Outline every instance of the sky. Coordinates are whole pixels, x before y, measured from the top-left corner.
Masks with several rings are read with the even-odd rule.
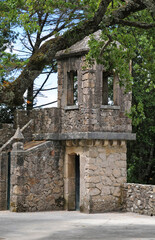
[[[40,92],[45,96],[38,95],[37,99],[36,97],[37,103],[36,107],[37,106],[39,106],[50,102],[57,101],[57,89],[53,90]],[[47,82],[44,87],[44,89],[54,88],[57,87],[57,75],[58,74],[54,73],[52,74],[51,74]],[[46,77],[41,76],[35,81],[35,85],[37,89],[44,81],[44,78]],[[58,106],[57,105],[57,103],[53,103],[55,104],[52,104],[45,106],[45,108],[54,107]]]

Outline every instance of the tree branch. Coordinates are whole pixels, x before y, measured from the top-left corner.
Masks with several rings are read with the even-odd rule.
[[[142,3],[143,3],[152,14],[154,19],[155,17],[155,1],[153,0],[140,0],[141,2]]]
[[[54,88],[45,89],[41,89],[41,91],[39,88],[39,90],[40,92],[45,91],[49,91],[58,89],[58,87],[54,87]],[[34,90],[34,92],[37,92],[38,90]]]
[[[45,106],[56,103],[58,101],[54,101],[52,102],[38,106],[33,107],[33,108],[37,108]]]
[[[28,42],[29,40],[30,45],[34,51],[34,47],[32,42],[31,39],[30,35],[28,31],[26,31],[28,38]]]
[[[111,16],[105,17],[103,17],[103,22],[107,27],[110,26],[117,24],[118,21],[124,19],[130,15],[131,14],[145,9],[146,7],[145,5],[141,3],[140,5],[139,0],[133,0],[135,1],[130,0],[128,1],[127,2],[127,3],[116,10],[113,11]]]
[[[155,28],[153,27],[155,27],[155,23],[150,23],[150,24],[139,22],[134,22],[122,20],[117,20],[116,23],[129,26],[134,27],[145,29]]]
[[[37,91],[33,97],[34,100],[36,97],[42,89],[49,78],[49,77],[52,72],[52,69],[48,74],[45,80],[41,86]]]
[[[100,56],[101,58],[103,54],[108,45],[112,42],[112,37],[109,35],[108,34],[109,39],[110,40],[106,41],[102,48],[100,54]]]

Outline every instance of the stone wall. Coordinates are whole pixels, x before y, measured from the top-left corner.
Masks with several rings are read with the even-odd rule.
[[[130,133],[132,130],[131,124],[131,120],[129,119],[117,109],[113,109],[113,107],[112,107],[108,109],[96,108],[92,108],[91,110],[87,109],[83,109],[79,107],[78,109],[66,109],[62,110],[62,133],[71,132],[123,132]]]
[[[128,184],[124,184],[123,189],[124,206],[125,210],[129,212],[133,212],[141,214],[149,215],[151,216],[155,215],[155,186],[151,185],[146,185],[130,183],[126,183]]]
[[[121,198],[121,184],[126,183],[126,145],[125,141],[104,141],[94,140],[96,141],[88,140],[82,140],[78,141],[66,141],[65,167],[65,199],[67,203],[66,209],[68,209],[70,205],[74,205],[71,201],[73,202],[71,189],[69,183],[71,181],[69,175],[69,159],[74,153],[80,156],[80,210],[88,213],[97,212],[116,211],[122,209]]]
[[[18,116],[19,114],[19,122],[20,128],[24,126],[29,120],[33,119],[34,123],[28,128],[23,133],[26,140],[29,141],[33,138],[32,135],[33,133],[37,134],[54,133],[58,133],[87,132],[122,132],[131,133],[131,120],[126,117],[126,116],[122,114],[119,109],[113,109],[113,107],[106,109],[100,108],[96,108],[88,109],[78,107],[74,109],[62,109],[61,112],[59,108],[52,108],[39,110],[35,110],[31,111],[29,117],[27,116],[25,111],[19,111]]]
[[[19,123],[20,128],[21,128],[26,124],[32,119],[33,119],[33,125],[32,123],[28,130],[27,128],[24,134],[23,132],[24,137],[27,138],[26,135],[28,132],[32,137],[32,133],[56,133],[60,131],[60,109],[59,109],[55,107],[53,108],[48,108],[37,110],[33,110],[28,112],[23,110],[21,111],[16,112],[15,123],[16,128]],[[18,115],[18,119],[17,121],[17,117]]]
[[[62,210],[64,205],[63,196],[63,149],[58,141],[53,142],[45,142],[26,150],[22,150],[22,148],[17,150],[16,142],[11,155],[11,211],[15,211],[19,212],[28,211],[32,212],[36,211],[57,210]]]

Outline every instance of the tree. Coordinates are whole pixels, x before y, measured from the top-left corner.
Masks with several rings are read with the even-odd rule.
[[[151,184],[155,184],[155,154],[154,150],[155,144],[154,140],[155,132],[154,118],[155,114],[155,103],[154,101],[155,97],[155,93],[153,89],[146,95],[147,84],[142,79],[138,82],[134,82],[133,87],[133,110],[132,115],[134,121],[133,130],[136,134],[136,142],[128,142],[128,157],[127,155],[128,162],[128,182],[144,183]],[[139,117],[138,116],[137,111],[141,112],[141,107],[143,110],[143,116]],[[138,121],[137,118],[141,118]]]
[[[14,33],[13,32],[10,27],[10,24],[6,22],[4,24],[3,17],[3,11],[6,11],[6,8],[2,1],[0,11],[1,14],[0,15],[0,83],[4,85],[6,80],[6,72],[3,66],[4,62],[8,62],[9,57],[11,57],[13,61],[13,56],[12,56],[4,51],[8,48],[11,48],[11,42],[16,38],[16,34]],[[0,123],[11,123],[13,119],[14,107],[8,107],[4,104],[0,104]]]
[[[155,99],[155,56],[155,32],[153,28],[148,29],[134,28],[134,25],[129,24],[127,25],[116,25],[103,32],[100,41],[96,40],[92,35],[90,42],[90,51],[87,57],[89,64],[95,58],[97,62],[103,64],[108,72],[112,72],[114,70],[120,75],[121,84],[125,85],[127,91],[132,87],[133,98],[131,112],[127,115],[132,118],[133,126],[133,130],[136,134],[137,138],[136,142],[128,142],[128,155],[127,159],[128,167],[128,182],[135,182],[140,183],[155,184],[155,165],[154,146],[155,132],[154,119],[155,113],[154,109]],[[143,9],[143,20],[147,21],[151,21],[152,15],[149,16],[147,11]],[[136,12],[133,16],[138,20],[142,15]],[[132,65],[129,72],[129,62],[132,58]],[[132,69],[132,76],[130,73]],[[128,19],[133,17],[132,15]],[[123,81],[124,78],[127,81]]]
[[[7,7],[9,11],[13,10],[11,17],[6,14],[6,17],[3,19],[11,20],[15,26],[20,26],[22,33],[20,39],[23,45],[26,50],[29,57],[33,56],[40,47],[42,43],[51,37],[59,34],[61,30],[69,29],[73,26],[75,26],[77,21],[81,20],[89,16],[89,12],[86,7],[82,1],[77,1],[75,6],[74,1],[55,1],[43,0],[38,2],[36,1],[14,1],[10,0],[5,2]],[[33,81],[28,88],[27,100],[28,104],[28,109],[33,108]],[[51,69],[55,70],[55,59],[50,63]],[[90,6],[93,8],[97,5],[94,3]],[[50,74],[52,71],[50,69]],[[17,9],[17,11],[14,10]]]
[[[133,96],[131,114],[133,125],[133,130],[136,134],[137,138],[136,143],[132,142],[128,142],[128,181],[131,182],[144,183],[151,184],[155,184],[155,151],[154,153],[155,145],[155,123],[154,119],[155,113],[155,94],[154,87],[155,71],[154,67],[155,51],[153,51],[154,44],[151,40],[146,42],[145,36],[149,33],[143,32],[142,38],[138,41],[139,48],[142,52],[137,51],[134,59],[133,60],[133,84],[132,88]],[[144,56],[148,56],[148,60],[146,63],[144,60]],[[153,33],[148,36],[154,38]]]
[[[90,0],[72,1],[73,0],[63,1],[52,1],[48,0],[36,1],[29,0],[25,1],[13,0],[4,1],[7,7],[12,10],[16,9],[11,16],[13,21],[19,23],[21,20],[28,38],[33,36],[33,34],[36,30],[38,38],[35,38],[34,44],[29,38],[29,42],[31,46],[32,52],[23,70],[17,79],[10,84],[6,86],[1,85],[0,90],[0,102],[15,105],[19,105],[23,103],[23,95],[27,88],[32,85],[34,81],[44,69],[48,65],[52,63],[55,59],[55,55],[57,51],[70,47],[73,44],[82,39],[87,35],[91,34],[99,29],[103,29],[103,32],[109,31],[114,26],[133,26],[137,28],[149,29],[154,27],[155,25],[153,21],[155,16],[155,4],[153,0],[149,1],[145,0],[121,0],[117,1],[107,0],[100,0],[94,3]],[[40,36],[42,23],[45,22],[45,15],[47,16],[51,10],[51,3],[53,3],[52,7],[53,11],[51,16],[53,16],[54,25],[48,33],[48,37],[45,38]],[[142,17],[145,10],[147,10],[149,17],[145,22],[142,21]],[[47,40],[41,45],[40,39],[42,39]],[[137,20],[135,13],[139,13],[139,17]],[[54,38],[49,39],[52,35]],[[22,11],[23,15],[19,15]],[[42,8],[44,11],[40,12]],[[56,19],[54,22],[54,15]],[[48,22],[46,22],[46,23],[48,27]],[[31,26],[32,28],[32,34],[31,31]]]

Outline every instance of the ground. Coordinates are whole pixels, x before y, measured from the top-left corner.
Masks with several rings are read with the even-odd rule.
[[[4,239],[7,240],[62,240],[78,240],[76,239],[85,240],[89,239],[92,240],[148,240],[155,240],[155,217],[134,214],[132,213],[115,213],[93,214],[84,214],[77,212],[68,212],[64,211],[52,212],[26,213],[12,213],[8,211],[0,212],[0,240]]]

